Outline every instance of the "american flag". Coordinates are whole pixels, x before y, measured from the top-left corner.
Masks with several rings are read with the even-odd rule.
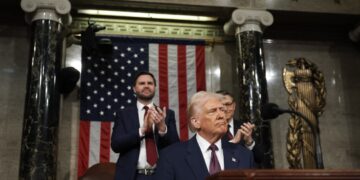
[[[111,136],[115,112],[128,106],[135,105],[136,101],[132,87],[134,76],[141,71],[148,71],[154,74],[157,80],[156,93],[154,99],[154,103],[158,104],[162,107],[165,106],[175,111],[178,131],[181,140],[189,139],[190,133],[187,126],[186,113],[186,109],[188,100],[195,92],[206,89],[205,78],[205,52],[204,41],[184,40],[167,40],[119,37],[106,37],[112,39],[112,54],[90,53],[94,55],[82,53],[82,60],[80,118],[78,166],[78,176],[82,176],[89,167],[100,162],[116,162],[118,155],[111,150],[110,145]]]

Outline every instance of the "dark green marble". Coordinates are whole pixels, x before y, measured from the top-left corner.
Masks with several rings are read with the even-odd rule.
[[[62,31],[62,25],[57,22],[49,20],[37,20],[32,23],[32,42],[31,53],[29,63],[24,118],[21,153],[19,179],[33,180],[46,179],[56,179],[56,169],[57,147],[59,119],[60,95],[57,85],[57,74],[60,70],[62,55],[62,44],[63,40]]]
[[[236,35],[237,47],[238,54],[237,63],[239,78],[239,115],[240,115],[239,119],[243,119],[245,121],[249,121],[255,124],[257,128],[255,130],[255,140],[263,145],[265,152],[265,157],[263,162],[260,166],[263,168],[273,168],[274,164],[272,146],[272,140],[270,123],[261,121],[261,105],[268,102],[267,86],[265,72],[265,65],[263,53],[262,33],[255,31],[245,31]]]

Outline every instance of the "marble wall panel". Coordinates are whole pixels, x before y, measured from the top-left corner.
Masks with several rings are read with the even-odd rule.
[[[4,25],[0,25],[0,105],[0,174],[7,179],[17,179],[18,177],[21,141],[22,128],[23,122],[23,113],[26,88],[26,83],[29,46],[27,38],[27,28],[23,27],[13,27]]]

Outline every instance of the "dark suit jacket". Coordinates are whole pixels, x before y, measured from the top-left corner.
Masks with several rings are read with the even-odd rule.
[[[203,180],[209,175],[207,167],[199,146],[196,139],[196,135],[187,141],[174,144],[164,149],[161,153],[159,161],[158,160],[157,170],[155,174],[155,180]],[[253,167],[253,157],[251,151],[238,144],[232,144],[226,141],[222,141],[222,146],[224,154],[224,163],[225,169],[236,169],[240,168],[245,169]]]
[[[263,148],[261,144],[261,142],[255,142],[255,145],[252,150],[254,157],[254,161],[255,159],[256,166],[259,166],[263,160],[264,158],[264,152]],[[234,133],[238,132],[237,131],[243,123],[245,123],[244,121],[238,120],[233,119],[234,129]],[[229,140],[228,136],[225,135],[222,139],[226,141],[230,141]],[[245,141],[243,140],[241,140],[240,143],[242,145],[245,147]]]
[[[118,160],[116,164],[116,172],[115,179],[118,180],[124,179],[125,180],[133,180],[135,177],[139,155],[140,149],[140,143],[143,138],[140,138],[139,133],[139,129],[140,127],[137,106],[126,109],[118,112],[116,116],[111,139],[111,147],[113,151],[120,154]],[[167,134],[162,137],[158,135],[158,130],[155,130],[155,140],[159,151],[163,148],[172,143],[179,141],[175,123],[175,116],[173,111],[168,109],[167,112],[167,116],[165,121],[167,126]]]

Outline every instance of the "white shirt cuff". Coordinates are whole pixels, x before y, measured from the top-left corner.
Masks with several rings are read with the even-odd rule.
[[[161,137],[163,137],[167,132],[167,126],[165,126],[165,131],[163,131],[163,132],[159,130],[158,132]]]
[[[139,134],[140,138],[144,137],[146,135],[142,133],[142,128],[139,128]]]
[[[253,149],[255,145],[255,141],[254,140],[250,146],[244,145],[250,150],[252,150]]]

